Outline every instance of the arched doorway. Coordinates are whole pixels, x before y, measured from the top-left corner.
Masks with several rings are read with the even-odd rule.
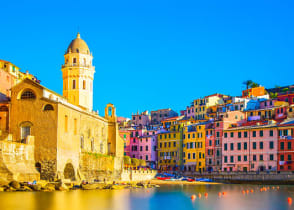
[[[66,179],[75,180],[75,171],[73,165],[71,163],[67,163],[65,166],[64,171],[64,178]]]
[[[35,165],[36,170],[40,173],[41,173],[41,163],[37,162]]]

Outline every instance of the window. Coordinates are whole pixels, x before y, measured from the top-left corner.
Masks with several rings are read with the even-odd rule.
[[[145,146],[145,151],[148,151],[148,146]]]
[[[188,159],[190,159],[191,155],[190,157],[190,153],[188,153]]]
[[[227,156],[224,156],[224,163],[227,163]]]
[[[230,134],[231,139],[232,138],[234,137],[234,133],[232,131]]]
[[[244,155],[244,161],[247,161],[247,155]]]
[[[26,91],[21,94],[21,99],[36,99],[36,95],[31,91]]]
[[[224,138],[227,138],[227,133],[225,131],[224,136]]]
[[[256,149],[256,142],[253,142],[253,149]]]
[[[76,136],[77,132],[77,119],[74,119],[74,133]]]
[[[241,138],[242,137],[241,132],[238,132],[238,138]]]
[[[232,143],[230,143],[230,150],[232,150],[233,152],[234,148],[234,144]]]
[[[193,159],[195,159],[195,153],[193,153]]]
[[[272,141],[268,142],[270,143],[269,147],[270,149],[274,149],[274,142]]]
[[[244,137],[247,138],[248,134],[245,130],[244,135]]]
[[[173,142],[173,146],[176,147],[176,142]]]
[[[270,160],[273,161],[274,159],[274,155],[272,154],[270,154]]]
[[[219,137],[220,137],[220,132],[216,132],[216,136]]]
[[[256,161],[256,155],[253,155],[253,161]]]
[[[24,140],[31,134],[31,125],[27,124],[29,123],[24,123],[21,127],[21,139]]]
[[[263,142],[259,142],[260,146],[259,144],[261,150],[262,148],[263,150]]]
[[[148,160],[148,156],[147,154],[145,158],[146,160],[147,162]]]
[[[236,144],[238,145],[238,150],[241,150],[241,143]]]
[[[76,58],[73,58],[73,63],[76,63]]]
[[[286,143],[288,144],[288,150],[291,150],[291,142]]]
[[[64,128],[65,132],[68,132],[68,117],[69,116],[65,115],[65,119]]]
[[[284,150],[284,142],[280,142],[280,149],[283,150]]]
[[[260,137],[263,137],[263,131],[261,129],[259,132]]]
[[[73,80],[72,87],[72,89],[76,89],[76,80]]]
[[[52,105],[50,104],[46,104],[44,108],[44,111],[53,111],[54,109]]]
[[[273,130],[270,130],[269,133],[270,136],[273,136]]]
[[[238,156],[238,160],[240,163],[241,159],[241,156]]]
[[[230,162],[233,163],[234,161],[234,156],[230,156]]]
[[[94,144],[94,138],[92,138],[91,141],[91,150],[93,153],[95,149]]]
[[[84,149],[84,137],[82,135],[80,138],[80,148],[83,149]]]
[[[260,155],[260,161],[263,161],[263,155]]]
[[[253,131],[253,137],[256,137],[256,131]]]
[[[280,155],[280,160],[283,161],[284,161],[284,155]]]
[[[86,87],[86,82],[87,81],[83,80],[83,88],[85,91]]]
[[[225,143],[224,146],[224,151],[227,151],[227,143]]]
[[[247,142],[244,142],[244,150],[247,150]]]
[[[291,155],[290,153],[288,156],[288,161],[291,161],[292,160]]]

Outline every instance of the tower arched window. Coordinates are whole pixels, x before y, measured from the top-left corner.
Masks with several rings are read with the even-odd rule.
[[[83,59],[84,65],[86,65],[86,58]]]
[[[83,88],[85,91],[86,87],[86,82],[87,81],[83,80]]]
[[[35,99],[36,97],[36,96],[32,91],[28,90],[26,91],[24,91],[21,95],[21,99]]]
[[[81,136],[80,141],[80,148],[83,149],[84,149],[84,138],[85,137]]]
[[[91,151],[93,152],[95,150],[94,145],[94,138],[92,138],[91,141]]]
[[[73,57],[73,63],[75,64],[77,62],[75,57],[74,59]]]
[[[72,87],[74,89],[76,89],[76,80],[73,80]]]
[[[79,53],[79,49],[77,48],[76,47],[76,52]]]

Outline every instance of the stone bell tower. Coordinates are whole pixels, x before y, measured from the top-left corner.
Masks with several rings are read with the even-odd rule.
[[[69,102],[75,105],[83,107],[87,109],[88,111],[92,111],[93,105],[93,83],[95,68],[92,64],[93,57],[85,41],[80,38],[80,34],[78,33],[76,38],[71,42],[64,56],[66,62],[62,66],[63,82],[63,96],[68,99]]]

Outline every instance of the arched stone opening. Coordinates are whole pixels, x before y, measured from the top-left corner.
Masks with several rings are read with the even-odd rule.
[[[37,162],[35,165],[36,170],[40,173],[41,173],[41,163]]]
[[[71,163],[67,163],[65,166],[64,171],[64,177],[65,179],[69,179],[73,181],[74,179],[75,181],[75,171],[73,165]]]

